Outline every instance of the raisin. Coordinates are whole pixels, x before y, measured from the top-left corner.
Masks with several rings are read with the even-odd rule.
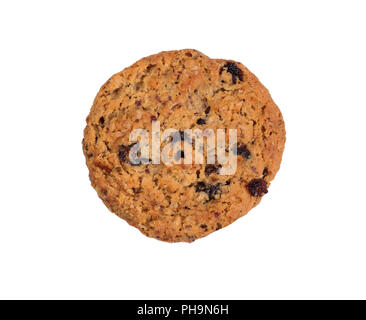
[[[155,67],[155,65],[151,64],[149,64],[146,69],[147,72],[150,72],[153,67]]]
[[[209,200],[207,201],[213,200],[215,199],[215,195],[219,194],[221,190],[220,189],[220,183],[219,183],[215,185],[210,185],[206,191],[205,191],[208,195],[209,196]]]
[[[199,119],[198,119],[196,123],[200,125],[206,124],[206,120],[201,118]]]
[[[247,186],[248,190],[252,196],[259,197],[261,197],[262,196],[268,192],[267,187],[267,183],[265,180],[261,179],[254,179],[250,181]]]
[[[206,184],[205,183],[201,181],[202,182],[198,182],[196,185],[196,192],[205,192],[206,188]]]
[[[212,108],[208,107],[207,107],[205,111],[205,113],[206,115],[210,113],[210,109]]]
[[[103,116],[99,118],[99,123],[103,126],[105,121],[104,117]]]
[[[201,181],[196,184],[196,192],[204,192],[208,195],[208,199],[206,202],[213,200],[214,200],[216,195],[221,193],[220,186],[221,184],[219,183],[215,185],[205,185],[207,184]]]
[[[152,115],[151,117],[151,121],[157,121],[157,117]]]
[[[262,173],[264,179],[268,174],[268,168],[264,168],[263,172]]]
[[[199,226],[203,229],[207,229],[207,225],[206,224],[202,224]]]
[[[141,101],[136,101],[135,104],[137,106],[141,106]]]
[[[129,146],[121,145],[119,147],[118,155],[121,161],[125,163],[129,163],[128,155],[130,150],[130,148]]]
[[[208,176],[213,173],[217,174],[219,171],[221,167],[221,165],[208,164],[207,166],[206,164],[205,170],[205,174]]]
[[[250,159],[251,155],[251,154],[246,145],[239,145],[237,148],[237,153],[235,154],[240,155],[241,155],[246,159]]]
[[[243,72],[235,63],[231,62],[227,62],[220,70],[220,75],[224,69],[225,70],[232,75],[232,81],[235,85],[238,77],[240,81],[243,81]]]
[[[121,161],[125,163],[131,164],[129,160],[129,155],[130,149],[138,142],[136,142],[127,146],[125,145],[120,145],[119,148],[118,155]],[[141,159],[141,162],[145,161],[145,159]],[[137,164],[132,164],[134,165],[139,165]]]

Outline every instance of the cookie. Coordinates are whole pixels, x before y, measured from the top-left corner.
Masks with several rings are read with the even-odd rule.
[[[267,192],[271,181],[279,169],[285,142],[285,131],[284,122],[280,111],[273,101],[268,91],[243,64],[231,60],[211,59],[197,50],[186,49],[159,53],[142,59],[110,78],[101,88],[95,99],[88,116],[82,144],[92,186],[109,209],[146,235],[163,241],[176,242],[183,241],[192,242],[230,224],[256,206]],[[186,163],[186,144],[173,158],[181,159],[181,163],[154,163],[151,150],[139,164],[131,160],[131,151],[142,140],[131,141],[130,135],[133,130],[144,129],[152,143],[153,123],[159,123],[161,132],[170,128],[176,129],[180,136],[189,139],[184,133],[186,129],[217,133],[221,129],[236,129],[235,157],[237,170],[232,174],[221,174],[224,166],[218,163],[210,163],[206,160],[208,151],[203,148],[204,163]],[[161,142],[160,151],[171,142],[172,138]],[[231,152],[227,146],[225,152]]]

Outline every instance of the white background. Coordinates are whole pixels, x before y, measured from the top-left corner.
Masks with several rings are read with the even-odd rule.
[[[99,1],[3,1],[0,5],[1,170],[0,231],[0,298],[44,298],[181,299],[332,298],[366,298],[365,122],[366,46],[365,1]],[[148,238],[107,210],[90,185],[81,146],[85,120],[98,89],[109,77],[142,57],[165,50],[195,48],[213,58],[223,58],[241,61],[259,77],[281,109],[286,122],[287,142],[281,169],[260,205],[230,226],[192,244],[170,244]]]

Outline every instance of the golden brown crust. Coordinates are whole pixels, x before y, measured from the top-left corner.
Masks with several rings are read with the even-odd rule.
[[[264,179],[268,185],[279,169],[285,141],[285,131],[283,118],[268,91],[248,69],[238,62],[210,58],[195,50],[188,49],[160,53],[144,58],[110,78],[102,87],[96,97],[87,120],[87,125],[84,131],[83,148],[93,187],[109,209],[148,236],[169,242],[184,241],[191,242],[233,222],[259,203],[260,197],[251,195],[249,183],[256,179]],[[234,128],[238,129],[238,145],[245,145],[250,153],[250,159],[238,156],[238,168],[236,174],[229,176],[205,173],[205,164],[179,165],[172,166],[147,164],[133,165],[121,161],[120,147],[129,145],[129,134],[134,129],[143,128],[151,133],[151,119],[159,119],[162,130],[169,128],[180,130],[191,128],[205,129]],[[196,186],[201,182],[208,188],[217,188],[211,193]],[[203,124],[197,124],[197,119],[204,119]]]

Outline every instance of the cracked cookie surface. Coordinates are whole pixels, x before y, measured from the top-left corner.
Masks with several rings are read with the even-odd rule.
[[[109,209],[148,236],[171,242],[183,241],[190,242],[228,225],[257,205],[279,169],[285,142],[285,128],[282,116],[267,90],[249,70],[240,63],[231,60],[211,59],[196,50],[188,49],[164,52],[144,58],[111,77],[102,87],[96,97],[87,120],[87,125],[84,131],[83,148],[91,182],[100,197]],[[171,166],[153,164],[146,158],[146,163],[132,164],[128,156],[129,150],[135,144],[128,141],[131,130],[143,128],[151,135],[152,121],[160,121],[161,131],[170,128],[178,130],[181,136],[186,129],[237,129],[237,172],[233,175],[219,175],[220,164],[175,164]],[[184,150],[177,157],[184,157]]]

